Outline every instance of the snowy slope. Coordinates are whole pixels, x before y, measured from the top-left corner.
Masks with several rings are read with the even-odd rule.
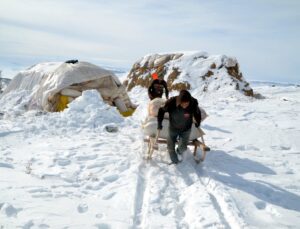
[[[192,93],[206,110],[210,116],[202,125],[206,135],[206,142],[213,149],[208,154],[205,162],[199,165],[195,164],[190,152],[186,152],[182,164],[169,166],[163,162],[169,161],[165,146],[160,146],[160,152],[155,152],[153,162],[147,163],[140,158],[143,148],[140,124],[146,114],[147,90],[136,87],[130,93],[134,103],[140,104],[133,117],[122,119],[115,109],[104,104],[94,91],[88,91],[72,103],[70,108],[61,113],[53,113],[43,114],[35,111],[25,112],[17,107],[10,107],[0,119],[0,228],[200,228],[297,228],[300,224],[300,142],[300,89],[293,86],[284,87],[278,86],[259,85],[253,88],[267,98],[258,100],[233,93],[204,97],[195,89]],[[118,132],[107,132],[105,126],[118,126]],[[5,107],[5,101],[0,104]]]

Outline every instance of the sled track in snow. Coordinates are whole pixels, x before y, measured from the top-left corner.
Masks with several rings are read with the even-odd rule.
[[[150,173],[149,169],[146,163],[145,162],[141,162],[138,168],[138,174],[136,192],[134,204],[133,224],[132,228],[142,228],[145,222],[145,212],[147,208],[147,190]]]
[[[208,193],[213,204],[216,211],[218,212],[219,216],[223,223],[224,227],[224,228],[228,229],[232,228],[228,222],[228,221],[224,215],[222,211],[221,207],[218,202],[216,198],[212,193],[208,192]]]
[[[168,173],[168,165],[163,163],[161,164],[154,161],[147,162],[141,162],[138,168],[138,177],[136,190],[136,194],[134,204],[134,208],[133,223],[132,228],[151,228],[153,219],[149,214],[151,211],[150,201],[151,197],[150,189],[155,186],[157,181],[154,174],[155,174],[156,170],[162,171]],[[173,220],[173,225],[176,228],[181,228],[182,223],[183,219],[185,213],[183,212],[180,203],[171,213],[167,212],[162,212],[164,209],[160,209],[161,213],[165,217],[169,217]],[[178,197],[179,190],[173,180],[169,178],[165,180],[167,186],[173,188],[171,192],[177,194],[172,196],[173,203],[179,203],[179,195]],[[164,197],[162,193],[161,200],[158,204],[164,205]],[[164,189],[159,189],[160,192],[164,192]],[[167,196],[169,198],[171,197]]]
[[[199,171],[199,165],[192,165],[192,166],[194,170],[197,175],[200,182],[205,188],[205,189],[209,195],[212,203],[213,203],[215,209],[219,215],[221,221],[222,221],[224,228],[246,228],[247,226],[243,219],[242,218],[238,216],[240,212],[233,202],[229,197],[223,195],[227,195],[229,194],[223,190],[223,189],[219,192],[218,189],[222,187],[216,182],[212,179],[212,178],[207,172],[203,171]],[[209,178],[207,183],[206,185],[203,179],[203,175],[204,175]],[[220,193],[222,191],[223,196]]]
[[[155,186],[162,191],[165,189],[159,185],[157,178],[157,173],[161,172],[165,174],[164,180],[168,187],[170,192],[174,193],[171,201],[177,203],[177,206],[171,214],[165,217],[173,218],[173,225],[177,228],[184,226],[194,226],[192,225],[186,225],[184,207],[180,202],[179,204],[181,190],[176,183],[176,176],[182,176],[188,186],[198,181],[199,183],[203,187],[209,198],[212,206],[216,213],[219,219],[219,222],[222,226],[222,228],[243,228],[248,227],[241,217],[240,212],[230,194],[224,189],[223,185],[214,180],[212,176],[210,176],[209,172],[204,170],[201,165],[197,164],[193,161],[184,161],[186,167],[177,167],[178,174],[173,174],[170,170],[170,166],[163,163],[156,162],[154,159],[148,163],[144,161],[139,164],[137,171],[137,181],[136,192],[134,202],[134,208],[132,228],[145,228],[150,227],[153,223],[149,214],[151,211],[151,205],[150,201],[153,194],[150,190]],[[170,200],[170,196],[166,196],[162,194],[159,204],[164,204],[164,198],[168,197]],[[202,224],[203,227],[209,227],[209,224]],[[190,172],[194,173],[194,176],[188,173]]]

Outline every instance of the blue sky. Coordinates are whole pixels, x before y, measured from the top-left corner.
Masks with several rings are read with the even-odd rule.
[[[0,66],[4,76],[7,69],[12,68],[17,70],[44,61],[61,61],[74,58],[81,60],[86,60],[99,65],[126,68],[130,68],[136,60],[147,54],[152,53],[187,51],[205,51],[211,54],[223,54],[237,57],[242,71],[247,80],[263,80],[300,83],[300,77],[297,69],[300,64],[299,58],[300,48],[300,1],[296,0],[203,0],[163,0],[159,1],[147,0],[54,0],[0,0]]]

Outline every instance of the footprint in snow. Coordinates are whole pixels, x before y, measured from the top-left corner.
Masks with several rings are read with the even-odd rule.
[[[250,150],[259,151],[260,149],[254,146],[250,145],[240,145],[234,148],[238,150],[245,151]]]
[[[77,208],[77,211],[80,213],[84,213],[88,211],[88,205],[84,203],[80,204],[79,204]]]
[[[104,144],[102,143],[96,143],[90,146],[93,148],[97,148],[101,146],[102,145]]]
[[[71,162],[69,159],[59,158],[56,160],[56,163],[60,166],[66,166],[70,164]]]
[[[87,169],[91,169],[101,167],[105,167],[103,166],[107,165],[107,161],[101,161],[103,162],[98,162],[91,164],[86,167]]]
[[[55,198],[59,198],[68,197],[68,194],[64,194],[58,193],[53,196]]]
[[[102,213],[98,213],[98,215],[97,213],[95,217],[99,219],[100,219],[104,217],[104,214]]]
[[[104,182],[99,182],[101,183],[91,184],[87,185],[85,188],[85,189],[90,190],[96,191],[101,189],[107,184]]]
[[[125,170],[129,169],[130,165],[130,163],[128,162],[122,162],[118,167],[118,171],[121,172],[125,171]]]
[[[33,198],[49,198],[53,197],[53,194],[51,193],[45,193],[41,194],[34,194],[30,196]]]
[[[270,214],[277,217],[281,216],[281,214],[275,209],[277,208],[275,208],[270,205],[266,204],[266,202],[262,201],[258,201],[253,203],[255,204],[255,205],[257,209],[262,210],[264,210]]]
[[[30,229],[34,227],[32,226],[38,226],[33,228],[43,229],[47,229],[51,227],[50,226],[46,224],[42,224],[36,225],[33,223],[33,220],[28,221],[25,225],[19,227],[21,227],[23,229]]]
[[[272,149],[277,150],[291,150],[291,147],[289,146],[276,145],[274,146],[275,145],[271,146]]]
[[[31,220],[27,222],[27,223],[20,228],[24,229],[29,229],[33,227],[34,225],[33,221]]]
[[[266,203],[262,201],[256,201],[255,203],[254,201],[254,205],[255,205],[257,209],[262,210],[266,208]]]
[[[103,178],[104,180],[104,181],[108,182],[112,182],[116,181],[119,177],[119,175],[115,174],[111,175],[110,175]]]
[[[292,148],[289,146],[280,146],[280,149],[283,150],[290,150]]]
[[[93,160],[97,158],[99,156],[96,154],[93,155],[79,156],[76,157],[78,161],[84,161]]]
[[[102,198],[104,200],[108,200],[112,198],[112,197],[117,193],[113,192],[107,195]]]
[[[41,229],[46,229],[50,228],[50,226],[46,224],[42,224],[38,225],[38,228]]]
[[[50,190],[46,188],[31,188],[33,189],[29,189],[28,192],[31,193],[45,193],[50,192]]]
[[[111,229],[111,226],[107,224],[103,223],[99,223],[101,224],[96,224],[95,227],[99,229]]]
[[[171,213],[172,209],[168,208],[162,207],[160,210],[161,215],[165,216]]]
[[[21,208],[16,208],[12,205],[8,203],[0,203],[0,214],[2,214],[6,216],[7,217],[16,217],[18,213],[23,209]]]
[[[11,164],[7,163],[1,163],[0,161],[0,167],[13,169],[14,168]]]
[[[286,171],[285,174],[294,174],[294,171],[290,169]]]

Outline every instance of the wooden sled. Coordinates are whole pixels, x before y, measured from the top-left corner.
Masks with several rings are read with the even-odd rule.
[[[193,154],[195,162],[198,163],[203,162],[205,159],[206,155],[206,151],[210,150],[209,149],[205,144],[203,136],[201,136],[201,138],[202,142],[197,139],[196,139],[189,141],[188,145],[190,145],[194,146]],[[159,138],[159,131],[156,136],[157,137],[147,136],[144,138],[144,142],[147,143],[147,147],[146,159],[151,161],[154,150],[158,150],[158,144],[167,144],[167,140],[162,138]],[[203,153],[201,158],[198,158],[196,154],[197,152],[198,147],[200,147]]]

